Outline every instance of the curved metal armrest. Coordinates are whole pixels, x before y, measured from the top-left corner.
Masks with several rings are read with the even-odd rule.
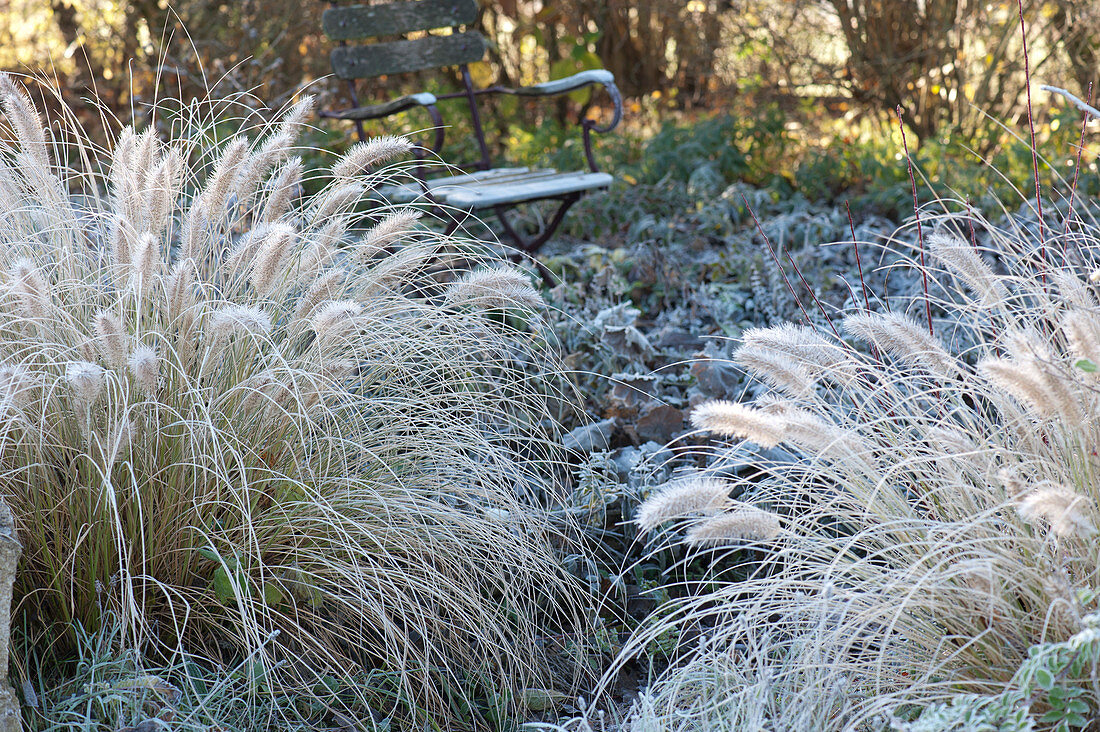
[[[620,123],[623,113],[622,97],[615,83],[613,74],[606,70],[599,69],[584,71],[564,78],[515,89],[501,89],[507,93],[523,96],[553,96],[569,93],[596,84],[602,85],[610,96],[614,107],[612,118],[605,126],[599,126],[589,119],[582,122],[587,130],[602,133],[611,131]]]
[[[384,103],[334,111],[323,110],[319,113],[319,117],[346,120],[353,120],[359,123],[365,120],[383,118],[417,106],[425,108],[433,122],[434,138],[430,151],[438,156],[443,146],[445,133],[442,117],[436,105],[437,97],[430,93],[419,93],[401,97]]]
[[[323,118],[328,118],[359,121],[382,118],[417,106],[428,107],[430,112],[438,100],[432,93],[419,93],[398,98],[384,103],[333,111],[323,110],[318,114]]]

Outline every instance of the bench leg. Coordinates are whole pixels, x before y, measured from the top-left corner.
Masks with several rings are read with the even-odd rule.
[[[494,210],[506,234],[515,244],[517,248],[526,253],[533,254],[550,238],[560,225],[566,213],[580,198],[581,193],[571,193],[561,198],[559,207],[551,219],[538,234],[530,238],[525,237],[516,231],[507,218],[507,212],[511,207],[503,205],[494,205]]]

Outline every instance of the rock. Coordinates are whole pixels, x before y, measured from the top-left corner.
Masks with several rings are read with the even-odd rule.
[[[684,429],[684,412],[669,405],[659,404],[646,410],[634,425],[636,433],[640,439],[665,444],[669,442]]]
[[[575,428],[562,437],[562,445],[567,451],[587,454],[600,450],[607,450],[610,446],[610,441],[615,428],[616,420],[611,417],[600,421]]]

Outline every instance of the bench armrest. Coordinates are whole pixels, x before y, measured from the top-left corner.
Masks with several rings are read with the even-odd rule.
[[[585,71],[566,77],[525,87],[521,87],[513,90],[516,95],[535,96],[556,95],[572,92],[593,84],[614,85],[614,78],[611,72],[600,69]]]
[[[622,119],[623,110],[621,95],[615,83],[613,74],[606,70],[598,69],[584,71],[564,78],[515,89],[504,89],[505,92],[521,96],[552,96],[570,93],[595,84],[602,85],[610,96],[614,106],[613,116],[609,123],[603,126],[598,126],[591,122],[585,126],[595,132],[608,132],[614,129]]]
[[[430,93],[419,93],[402,97],[380,104],[363,106],[342,110],[322,110],[318,115],[325,118],[362,121],[382,118],[417,106],[426,107],[433,107],[437,101],[436,97]]]

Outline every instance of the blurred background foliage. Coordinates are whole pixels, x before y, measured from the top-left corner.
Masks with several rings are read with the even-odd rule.
[[[628,100],[626,129],[603,153],[634,180],[686,175],[704,159],[725,175],[765,185],[780,180],[819,196],[883,183],[881,164],[895,168],[899,137],[895,108],[902,105],[911,149],[934,168],[960,156],[1006,163],[1007,130],[1020,130],[1026,113],[1022,12],[1032,80],[1060,85],[1083,97],[1100,77],[1100,3],[1090,0],[490,0],[483,0],[479,25],[491,42],[490,56],[472,70],[479,81],[521,85],[598,67],[611,69]],[[8,0],[0,9],[0,68],[48,74],[73,106],[95,97],[120,119],[141,118],[157,100],[236,94],[244,108],[276,110],[304,88],[320,95],[322,107],[346,106],[346,89],[329,76],[329,43],[320,32],[320,17],[328,3],[309,0],[63,0]],[[500,99],[496,148],[525,163],[547,157],[579,161],[578,140],[567,122],[579,113],[597,115],[604,99],[597,95],[540,105]],[[1035,112],[1041,141],[1061,135],[1058,154],[1073,157],[1080,116],[1065,115],[1065,104],[1040,93]],[[414,75],[380,80],[365,91],[364,101],[453,84],[454,78]],[[373,132],[422,130],[428,118],[413,112]],[[318,131],[317,147],[340,146],[347,127]],[[462,128],[449,134],[455,161],[466,159]],[[655,135],[663,135],[655,155],[645,154]],[[85,105],[88,116],[100,116],[95,106]]]

